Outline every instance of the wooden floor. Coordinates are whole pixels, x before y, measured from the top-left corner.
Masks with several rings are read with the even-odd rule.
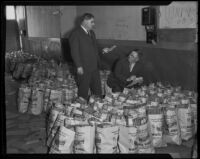
[[[18,113],[17,106],[17,96],[18,90],[20,83],[16,81],[12,80],[12,78],[11,77],[6,75],[5,79],[6,111],[6,129],[7,153],[10,154],[12,153],[17,154],[34,154],[32,153],[46,154],[47,152],[47,148],[45,145],[46,136],[45,123],[45,114],[42,114],[38,116],[31,115],[26,113],[27,114],[22,114]],[[190,158],[191,149],[193,141],[192,138],[190,141],[184,142],[181,146],[169,145],[167,147],[163,148],[156,148],[156,153],[164,153],[171,154],[173,158]]]

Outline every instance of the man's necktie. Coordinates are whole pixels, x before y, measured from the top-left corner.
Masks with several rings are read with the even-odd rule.
[[[91,37],[91,34],[89,30],[88,33],[89,37]]]

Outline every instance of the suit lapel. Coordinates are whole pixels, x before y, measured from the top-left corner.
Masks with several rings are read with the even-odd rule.
[[[91,37],[83,30],[84,29],[80,27],[80,31],[82,35],[86,37],[91,39]]]
[[[128,58],[126,58],[125,62],[125,66],[128,73],[130,73],[130,70]]]

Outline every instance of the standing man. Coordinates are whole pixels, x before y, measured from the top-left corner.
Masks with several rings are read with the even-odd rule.
[[[95,34],[92,30],[95,24],[93,15],[89,13],[86,13],[82,16],[81,21],[81,25],[73,32],[72,33],[69,39],[71,51],[72,58],[76,67],[77,71],[77,78],[78,92],[78,96],[83,98],[88,101],[88,94],[90,88],[92,94],[96,95],[101,97],[102,94],[100,76],[99,70],[100,62],[100,57],[99,59],[97,44]]]

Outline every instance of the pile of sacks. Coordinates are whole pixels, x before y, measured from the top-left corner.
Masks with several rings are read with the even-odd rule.
[[[138,117],[133,124],[129,125],[123,114],[123,108],[116,109],[116,107],[111,106],[107,101],[103,101],[97,98],[97,103],[92,101],[88,104],[80,99],[76,100],[72,104],[68,105],[63,105],[59,103],[55,104],[50,111],[48,119],[47,132],[47,145],[49,148],[49,153],[91,153],[154,153],[155,151],[152,144],[151,135],[148,130],[147,117],[145,114],[141,115],[139,119]]]
[[[55,79],[62,82],[70,76],[72,76],[71,71],[70,73],[71,66],[65,63],[66,64],[62,63],[58,64],[55,60],[51,60],[49,61],[41,59],[36,63],[35,63],[32,65],[33,67],[29,81],[34,81],[32,82],[42,79],[53,80]]]
[[[5,71],[12,74],[12,76],[16,79],[22,78],[26,78],[31,75],[32,69],[32,64],[38,61],[39,59],[38,55],[37,57],[36,55],[21,51],[14,51],[10,52],[6,52],[5,57]]]
[[[57,102],[64,103],[62,104],[70,103],[76,97],[77,93],[77,87],[75,81],[72,76],[69,75],[65,80],[59,80],[56,78],[52,79],[40,78],[41,79],[34,78],[34,80],[31,78],[28,83],[21,84],[21,87],[19,88],[18,97],[18,111],[21,113],[25,113],[27,112],[31,114],[38,115],[42,113],[43,112],[47,112],[51,107],[52,103]]]
[[[134,89],[131,90],[125,89],[123,93],[117,93],[107,94],[103,100],[93,96],[92,95],[88,103],[82,99],[78,98],[71,103],[63,104],[58,102],[52,104],[52,106],[48,113],[47,136],[47,145],[49,148],[49,153],[155,153],[155,147],[165,147],[168,143],[172,144],[181,145],[182,141],[191,139],[196,132],[197,124],[197,95],[195,92],[187,91],[181,91],[180,87],[163,86],[160,82],[156,84],[150,84],[148,87],[144,86],[136,90]]]
[[[24,113],[28,112],[32,114],[37,115],[41,114],[44,110],[46,113],[49,108],[53,102],[70,103],[73,99],[77,97],[77,92],[78,90],[73,74],[71,74],[69,70],[68,65],[58,65],[52,60],[50,64],[46,63],[46,61],[41,62],[33,64],[33,70],[30,77],[28,81],[28,83],[23,83],[20,87],[18,93],[18,110],[20,113]],[[102,93],[105,93],[104,88],[105,90],[105,85],[109,72],[107,71],[101,71],[102,91]]]
[[[42,78],[57,78],[61,80],[64,79],[66,79],[66,75],[70,74],[68,73],[71,66],[70,66],[67,64],[61,64],[63,63],[58,64],[55,60],[51,59],[48,60],[43,58],[36,55],[21,51],[16,51],[14,52],[7,52],[5,56],[6,60],[6,65],[7,69],[6,70],[12,74],[13,78],[17,79]]]

